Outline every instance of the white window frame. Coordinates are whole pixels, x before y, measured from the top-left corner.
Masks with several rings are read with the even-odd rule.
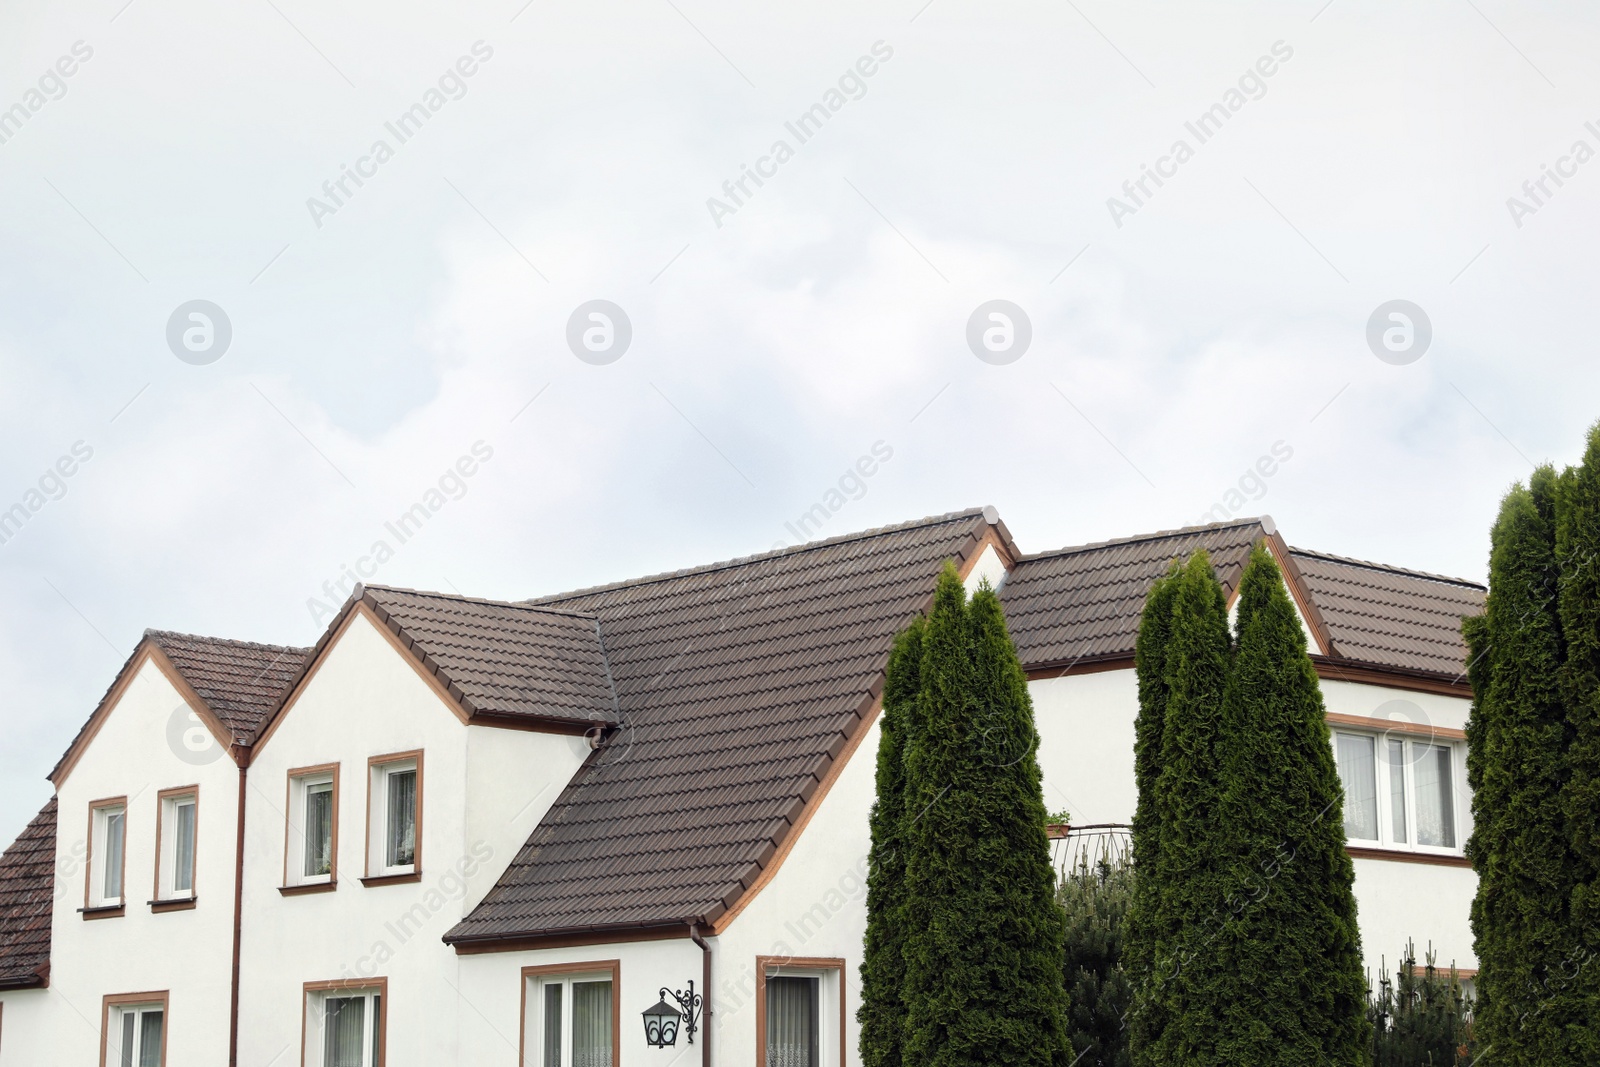
[[[303,1048],[303,1067],[325,1067],[327,1001],[339,999],[364,999],[362,1035],[362,1067],[384,1067],[388,1046],[387,1015],[389,1004],[387,979],[377,978],[369,980],[309,983],[304,987]]]
[[[127,897],[127,860],[128,838],[127,826],[128,806],[126,797],[91,803],[90,826],[90,854],[86,877],[86,910],[108,909],[125,906]],[[120,843],[118,866],[119,895],[114,896],[106,894],[107,859],[110,854],[109,841],[113,818],[118,820]]]
[[[407,752],[373,757],[369,760],[367,847],[366,867],[368,880],[413,877],[420,877],[422,857],[423,809],[423,751]],[[387,846],[390,838],[390,776],[409,772],[415,774],[413,822],[414,837],[411,863],[390,865]]]
[[[159,847],[155,903],[195,900],[198,877],[198,786],[163,791],[159,796],[158,831]],[[193,837],[189,844],[191,870],[189,887],[177,887],[180,810],[185,807],[191,808],[191,832]]]
[[[524,1001],[523,1050],[522,1067],[544,1067],[545,989],[550,986],[562,986],[562,1036],[559,1067],[572,1067],[573,1049],[573,1004],[572,987],[574,983],[606,982],[611,986],[612,1016],[608,1023],[611,1031],[613,1065],[619,1060],[620,961],[599,962],[523,968]]]
[[[340,797],[338,764],[289,771],[284,885],[288,887],[315,886],[331,886],[336,884],[338,871]],[[321,874],[306,874],[306,862],[308,793],[326,786],[331,796],[329,859],[329,871]]]
[[[136,1067],[141,1067],[138,1054],[147,1015],[157,1014],[161,1016],[161,1046],[157,1059],[157,1067],[165,1067],[170,1030],[169,996],[165,993],[147,993],[128,996],[106,997],[103,1012],[104,1036],[103,1061],[104,1067],[122,1067],[124,1051],[129,1052],[129,1061]],[[124,1048],[123,1036],[125,1021],[130,1015],[134,1020],[135,1047],[129,1051]]]
[[[818,979],[818,1067],[842,1067],[842,1036],[844,1026],[843,987],[844,960],[817,960],[758,957],[758,972],[761,976],[762,1020],[757,1051],[758,1063],[766,1064],[768,1038],[766,1021],[770,1018],[766,995],[768,979],[790,977]]]
[[[1464,745],[1453,739],[1391,731],[1382,733],[1340,728],[1333,731],[1335,750],[1340,735],[1372,740],[1375,757],[1377,839],[1347,837],[1347,843],[1354,847],[1381,849],[1391,851],[1458,857],[1464,856],[1465,834],[1464,805],[1460,786],[1465,780]],[[1448,785],[1454,846],[1433,846],[1418,843],[1415,771],[1419,759],[1414,746],[1443,747],[1449,754],[1450,779]],[[1392,763],[1389,754],[1390,741],[1405,744],[1402,766],[1405,805],[1406,841],[1397,841],[1394,834],[1391,783]]]

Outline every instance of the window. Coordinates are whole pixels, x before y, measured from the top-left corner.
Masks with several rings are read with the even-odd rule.
[[[103,1031],[104,1039],[103,1064],[107,1067],[164,1067],[166,1060],[166,1024],[168,993],[162,992],[112,996],[105,997],[103,1008]]]
[[[195,894],[198,786],[162,791],[158,796],[158,856],[154,905],[176,902],[193,901]]]
[[[420,837],[422,826],[423,753],[419,751],[375,757],[369,762],[369,812],[367,872],[366,884],[383,883],[390,880],[416,881],[420,876]]]
[[[387,979],[376,979],[366,983],[342,981],[309,984],[305,987],[304,1064],[308,1067],[383,1067],[385,1060]]]
[[[762,1061],[769,1067],[837,1067],[845,1061],[844,1030],[843,959],[794,959],[778,957],[758,957],[758,973],[763,975],[763,984],[758,988],[757,1039]]]
[[[618,960],[594,963],[523,968],[524,988],[523,1067],[612,1067],[616,1060],[615,1051],[620,1039],[620,1012],[618,998],[620,967]]]
[[[1457,746],[1429,740],[1339,732],[1334,735],[1338,768],[1345,792],[1345,827],[1348,840],[1382,846],[1459,851],[1455,796]]]
[[[285,888],[333,888],[337,881],[339,768],[334,764],[291,771],[289,779],[288,819],[285,865]]]
[[[124,884],[126,860],[126,797],[112,800],[98,801],[91,805],[89,851],[85,912],[121,908],[124,904]]]

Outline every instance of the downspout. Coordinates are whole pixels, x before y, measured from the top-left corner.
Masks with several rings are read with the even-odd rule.
[[[249,749],[243,751],[246,758],[239,766],[239,789],[237,807],[237,834],[232,955],[229,1056],[229,1067],[238,1067],[241,992],[240,988],[242,937],[242,915],[248,759]]]
[[[711,1051],[712,949],[700,934],[698,922],[691,922],[689,935],[692,941],[701,948],[703,956],[703,972],[702,1015],[701,1033],[702,1037],[702,1067],[711,1067],[712,1060]]]

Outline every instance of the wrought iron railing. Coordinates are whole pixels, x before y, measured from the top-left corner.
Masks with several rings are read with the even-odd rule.
[[[1131,825],[1116,823],[1080,825],[1053,825],[1048,828],[1048,835],[1051,839],[1053,864],[1059,877],[1063,877],[1080,868],[1095,868],[1103,861],[1113,867],[1121,866],[1131,861]]]

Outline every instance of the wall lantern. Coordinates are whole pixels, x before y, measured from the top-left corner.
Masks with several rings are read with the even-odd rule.
[[[694,984],[691,979],[687,984],[687,992],[671,991],[664,987],[659,992],[659,1003],[643,1013],[643,1021],[648,1044],[658,1048],[675,1046],[680,1027],[685,1031],[687,1044],[693,1044],[697,1018],[703,999],[694,993]],[[676,1008],[666,1001],[669,996],[678,1004]]]

